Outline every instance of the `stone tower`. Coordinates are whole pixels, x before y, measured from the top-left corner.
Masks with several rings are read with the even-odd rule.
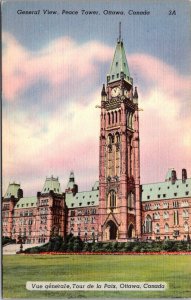
[[[140,193],[140,165],[139,142],[139,135],[138,96],[137,87],[133,88],[133,80],[130,75],[123,42],[121,38],[121,34],[119,34],[115,51],[109,74],[107,76],[107,86],[103,85],[101,96],[100,136],[99,165],[99,239],[105,241],[110,240],[127,241],[128,239],[141,237],[141,216]]]

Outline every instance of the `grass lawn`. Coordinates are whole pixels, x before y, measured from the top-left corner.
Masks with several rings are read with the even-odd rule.
[[[131,298],[162,298],[166,297],[191,298],[191,256],[174,255],[168,256],[155,256],[147,255],[143,256],[97,255],[51,255],[36,255],[32,256],[8,255],[3,257],[3,298],[78,298],[100,297]],[[105,291],[42,291],[29,291],[25,289],[26,281],[118,281],[122,282],[129,281],[159,281],[168,283],[169,287],[166,291],[158,291],[152,292],[146,291],[142,292],[136,291],[132,292],[126,291],[119,292]]]

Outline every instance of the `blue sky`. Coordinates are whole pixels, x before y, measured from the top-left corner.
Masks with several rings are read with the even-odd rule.
[[[124,42],[131,74],[140,92],[140,105],[147,111],[142,116],[140,129],[143,142],[141,150],[142,160],[142,182],[163,180],[165,170],[169,167],[181,168],[185,167],[191,170],[190,157],[188,149],[190,145],[190,134],[186,132],[189,125],[188,117],[190,113],[190,90],[188,86],[190,70],[190,32],[189,1],[135,1],[5,1],[2,6],[3,52],[4,61],[3,66],[3,112],[4,128],[9,132],[3,142],[5,154],[3,163],[4,177],[4,190],[9,181],[13,180],[20,181],[28,194],[41,188],[44,176],[53,174],[66,181],[71,167],[77,172],[78,180],[84,190],[89,187],[98,178],[98,149],[94,153],[97,159],[92,159],[92,152],[85,156],[83,146],[80,155],[84,164],[79,164],[77,160],[73,158],[70,150],[79,146],[79,132],[74,126],[90,115],[93,119],[92,124],[85,123],[90,129],[85,139],[81,138],[82,144],[86,146],[87,139],[92,141],[92,149],[97,147],[99,131],[99,112],[95,112],[93,105],[100,102],[99,96],[101,85],[105,80],[112,58],[118,34],[118,23],[122,22],[122,35]],[[47,149],[54,149],[53,145],[56,141],[62,142],[59,136],[63,135],[64,144],[61,154],[49,152],[46,157]],[[153,158],[154,162],[148,164],[148,159],[153,152],[148,154],[148,149],[146,145],[148,138],[153,139],[153,144],[157,145],[157,150],[152,146],[150,151],[155,151]],[[41,15],[18,15],[16,10],[41,10]],[[149,16],[128,15],[128,10],[141,11],[147,10],[151,12]],[[120,16],[103,15],[103,10],[124,11],[124,15]],[[100,14],[95,16],[81,15],[81,9],[90,10],[98,10]],[[62,9],[69,10],[79,10],[79,15],[61,15]],[[57,10],[59,15],[43,15],[43,9]],[[74,138],[67,142],[64,133],[72,129],[75,131],[70,133]],[[163,124],[159,130],[155,120],[156,115]],[[32,159],[35,154],[40,169],[34,166]],[[167,147],[165,160],[162,166],[160,158]],[[55,155],[65,157],[54,164]],[[169,10],[176,10],[176,16],[169,16]],[[150,131],[150,124],[156,129],[157,135]],[[165,105],[171,111],[167,114],[163,110]],[[18,164],[23,171],[17,172]],[[177,133],[182,137],[177,142]],[[171,149],[175,149],[171,159]],[[44,161],[40,155],[43,151]],[[182,156],[177,161],[176,156]],[[184,137],[180,134],[184,130]],[[157,168],[152,168],[153,163]],[[23,162],[19,157],[23,156]],[[56,56],[58,61],[54,62]]]
[[[68,35],[80,43],[86,42],[91,39],[98,40],[111,46],[113,46],[118,34],[118,22],[122,21],[122,34],[125,41],[128,46],[128,52],[131,53],[140,51],[146,53],[153,54],[168,63],[174,66],[181,72],[188,73],[189,71],[187,61],[180,59],[189,53],[190,45],[188,35],[188,29],[190,25],[189,14],[189,1],[178,1],[174,0],[170,1],[116,1],[109,1],[32,1],[5,1],[3,8],[3,29],[13,34],[18,40],[22,44],[29,49],[35,51],[45,46],[49,41],[64,35]],[[16,14],[18,9],[25,10],[42,10],[44,9],[57,10],[60,14],[56,16],[48,16],[43,14],[35,16],[21,15]],[[104,9],[111,10],[123,10],[125,15],[121,16],[103,15]],[[150,15],[146,16],[128,15],[129,10],[139,11],[140,10],[146,10],[150,11]],[[82,15],[80,12],[82,9],[87,10],[98,10],[101,14],[94,16]],[[78,10],[79,15],[61,15],[62,9],[69,10]],[[168,16],[170,10],[176,10],[176,16]]]

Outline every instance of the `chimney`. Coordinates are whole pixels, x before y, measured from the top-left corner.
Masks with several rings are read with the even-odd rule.
[[[23,198],[23,190],[19,188],[17,194],[18,200],[21,198]]]
[[[186,169],[182,169],[182,182],[185,183],[187,178],[187,170]]]
[[[177,180],[176,171],[174,170],[172,170],[171,176],[171,180],[172,184],[175,184],[176,180]]]

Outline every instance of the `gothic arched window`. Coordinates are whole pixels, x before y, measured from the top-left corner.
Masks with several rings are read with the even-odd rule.
[[[160,233],[160,225],[157,223],[155,226],[155,232],[156,234]]]
[[[178,225],[179,223],[179,218],[178,211],[174,211],[174,225]]]
[[[169,226],[167,222],[164,227],[165,234],[166,233],[170,232],[169,231]]]
[[[187,222],[185,222],[184,225],[184,231],[187,232],[189,231],[189,226]]]
[[[188,214],[188,210],[183,210],[183,215],[182,213],[183,217],[183,218],[187,218],[189,215]]]
[[[121,122],[121,110],[119,110],[119,122]]]
[[[127,125],[129,128],[129,119],[130,115],[129,117],[129,111],[127,114]]]
[[[115,136],[116,143],[120,143],[120,136],[118,132],[117,132]]]
[[[135,204],[134,205],[134,200],[135,196],[134,193],[130,192],[128,195],[128,206],[130,209],[134,208]]]
[[[115,121],[117,124],[118,120],[118,114],[116,110],[115,115]]]
[[[110,117],[110,113],[108,113],[108,124],[109,126],[111,122]]]
[[[112,190],[108,195],[108,204],[110,208],[115,208],[116,206],[116,192]]]
[[[107,139],[108,141],[108,145],[112,146],[111,145],[113,144],[114,140],[114,136],[111,134],[109,134]]]
[[[111,113],[112,117],[112,124],[114,124],[114,112]]]
[[[133,114],[131,112],[129,115],[129,127],[132,128],[132,120]]]
[[[147,233],[151,233],[152,231],[152,219],[150,215],[147,215],[145,223],[145,232]]]

